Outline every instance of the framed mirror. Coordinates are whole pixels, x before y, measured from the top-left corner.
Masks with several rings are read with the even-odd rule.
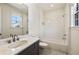
[[[3,34],[1,35],[0,36],[2,36],[0,39],[2,39],[10,37],[10,34],[25,35],[26,35],[28,30],[28,12],[27,14],[28,9],[27,6],[22,5],[24,4],[10,3],[5,3],[7,4],[3,3],[5,4],[0,4],[0,8],[1,6],[0,11],[0,34]]]

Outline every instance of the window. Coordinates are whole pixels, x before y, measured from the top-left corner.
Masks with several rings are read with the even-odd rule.
[[[22,23],[21,25],[22,21],[22,17],[18,16],[11,16],[11,27],[15,27],[13,28],[18,27],[22,27]]]
[[[79,26],[79,3],[77,3],[75,9],[76,7],[75,11],[76,10],[74,15],[75,17],[75,26]]]

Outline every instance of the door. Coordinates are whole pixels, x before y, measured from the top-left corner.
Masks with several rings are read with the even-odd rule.
[[[52,12],[48,12],[45,14],[45,18],[44,23],[45,21],[44,28],[44,36],[45,40],[50,41],[48,42],[52,42],[58,44],[65,44],[65,39],[64,41],[65,37],[65,25],[64,12],[63,13],[61,9],[60,11]]]

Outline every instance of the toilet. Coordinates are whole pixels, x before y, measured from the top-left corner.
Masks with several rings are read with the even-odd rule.
[[[41,41],[39,44],[39,45],[41,48],[45,48],[49,45],[46,43]]]
[[[44,51],[48,46],[49,45],[45,42],[41,41],[39,43],[39,54],[42,54]]]

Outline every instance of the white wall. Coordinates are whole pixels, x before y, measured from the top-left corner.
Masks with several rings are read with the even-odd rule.
[[[2,9],[2,34],[3,38],[9,37],[11,33],[12,34],[24,34],[27,30],[27,14],[20,11],[19,9],[15,8],[12,6],[5,4],[3,4],[1,5]],[[23,28],[14,28],[16,29],[11,28],[11,22],[10,18],[11,20],[11,15],[17,15],[21,16],[24,23],[21,25],[24,25]],[[26,26],[25,27],[25,25],[26,25]]]
[[[71,52],[70,50],[71,54],[75,55],[76,54],[78,54],[79,56],[79,28],[77,27],[72,27],[71,30]]]
[[[28,28],[29,32],[28,30],[29,34],[30,35],[35,36],[39,36],[40,28],[40,15],[39,8],[34,4],[29,4],[28,7]]]

